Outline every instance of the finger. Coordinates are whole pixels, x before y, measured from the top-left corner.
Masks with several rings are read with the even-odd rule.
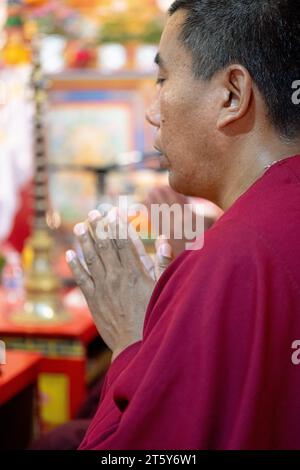
[[[151,276],[154,280],[155,278],[155,272],[154,263],[151,257],[146,251],[145,247],[142,241],[138,235],[134,227],[130,224],[128,230],[129,236],[131,239],[134,245],[138,255],[146,270]]]
[[[119,214],[116,214],[116,220],[114,224],[114,233],[115,241],[118,251],[119,256],[122,266],[130,270],[137,270],[144,269],[144,264],[141,260],[139,253],[140,252],[147,264],[149,261],[146,257],[144,251],[141,246],[139,242],[139,237],[132,225],[127,223]]]
[[[166,235],[162,234],[163,235],[159,235],[155,242],[156,255],[158,253],[160,246],[165,244],[169,244],[169,240]]]
[[[86,223],[79,223],[74,228],[74,233],[81,247],[85,262],[90,273],[95,283],[105,277],[105,267],[97,252],[94,241],[89,231]]]
[[[88,301],[92,295],[93,297],[95,288],[93,280],[87,272],[83,267],[78,258],[75,252],[71,250],[66,252],[66,260],[73,274],[75,281],[82,291]]]
[[[172,250],[171,246],[167,241],[167,240],[162,237],[158,240],[158,241],[156,245],[157,246],[157,250],[155,260],[155,270],[156,280],[158,280],[163,273],[165,271],[172,261]]]
[[[104,265],[106,272],[109,266],[115,266],[120,264],[120,260],[118,254],[118,250],[113,238],[113,234],[109,225],[110,215],[108,214],[104,216],[98,211],[94,210],[89,213],[88,218],[89,223],[90,231],[95,243],[96,250]]]
[[[151,257],[147,254],[143,243],[137,233],[132,224],[128,224],[128,235],[133,243],[141,262],[143,263],[145,269],[150,276],[155,280],[155,274],[154,263]],[[115,208],[110,211],[110,213],[106,215],[107,220],[111,221],[109,226],[108,224],[108,230],[110,235],[110,239],[106,243],[111,244],[110,248],[114,249],[111,255],[113,259],[109,260],[112,264],[113,263],[121,262],[121,260],[116,240],[118,230],[116,225],[118,217],[122,217],[120,212]],[[99,231],[99,227],[97,231],[97,223],[101,220],[103,220],[103,216],[97,211],[92,211],[89,215],[90,222],[93,232]],[[126,223],[123,218],[122,219],[124,223],[124,227],[126,227]]]

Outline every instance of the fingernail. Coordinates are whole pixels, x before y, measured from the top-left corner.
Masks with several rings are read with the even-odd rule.
[[[107,222],[111,224],[112,223],[116,222],[117,218],[117,212],[116,208],[114,208],[108,213],[107,218]]]
[[[168,240],[167,236],[163,234],[162,234],[158,236],[158,241],[164,240]]]
[[[92,222],[102,217],[99,211],[97,210],[93,210],[89,212],[88,217],[91,222]]]
[[[74,251],[70,250],[69,249],[66,253],[66,261],[69,263],[75,260],[76,259],[76,255]]]
[[[162,256],[168,258],[172,258],[172,250],[170,245],[166,243],[159,245],[157,252],[159,256]]]
[[[87,228],[85,224],[86,223],[79,223],[81,224],[77,224],[74,228],[74,234],[77,236],[82,236],[86,234],[87,232]]]
[[[158,249],[161,245],[163,245],[167,243],[165,242],[169,239],[164,235],[159,235],[157,239],[156,238],[155,246],[157,251]]]
[[[108,215],[108,210],[100,205],[99,206],[97,211],[99,212],[99,213],[101,217],[106,217],[107,213]],[[93,210],[92,212],[94,212]]]

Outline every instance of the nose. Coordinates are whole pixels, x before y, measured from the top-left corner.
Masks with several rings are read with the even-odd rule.
[[[160,126],[161,119],[159,105],[158,99],[156,99],[150,106],[147,111],[146,114],[146,118],[149,123],[153,126],[159,128]]]

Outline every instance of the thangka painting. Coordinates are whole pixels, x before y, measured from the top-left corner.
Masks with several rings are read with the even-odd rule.
[[[97,206],[105,190],[105,179],[107,175],[102,176],[102,189],[97,174],[93,172],[93,168],[106,170],[123,159],[122,155],[135,151],[143,152],[145,147],[145,124],[143,99],[138,90],[105,90],[74,89],[70,90],[57,90],[50,93],[50,102],[48,114],[48,157],[51,170],[50,185],[50,195],[53,209],[59,213],[64,223],[68,225],[86,217],[87,212]]]

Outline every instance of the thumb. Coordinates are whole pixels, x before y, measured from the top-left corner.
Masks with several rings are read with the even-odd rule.
[[[166,239],[162,238],[157,240],[156,246],[155,269],[156,280],[158,280],[163,273],[172,261],[173,259],[171,246]]]

